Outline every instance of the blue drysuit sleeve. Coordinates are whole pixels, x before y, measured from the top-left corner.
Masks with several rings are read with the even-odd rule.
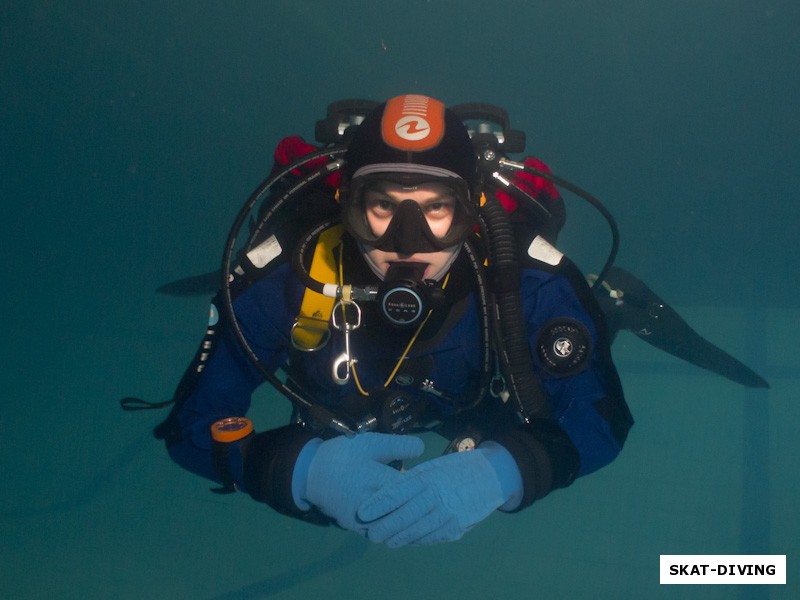
[[[523,306],[528,327],[529,340],[535,369],[552,402],[553,419],[568,436],[578,453],[580,460],[579,476],[590,473],[613,461],[621,449],[624,437],[613,425],[614,419],[627,421],[630,417],[610,354],[610,341],[605,331],[605,324],[599,310],[590,312],[593,301],[583,280],[528,268],[522,275]],[[583,334],[587,334],[591,339],[586,357],[566,372],[561,372],[546,360],[547,349],[543,352],[542,337],[565,323],[576,327]]]
[[[222,324],[212,352],[189,395],[181,403],[175,416],[180,432],[178,439],[168,445],[170,456],[184,468],[212,480],[219,480],[212,466],[210,427],[217,420],[228,417],[246,415],[250,407],[252,393],[262,381],[261,375],[245,354],[228,327]],[[249,344],[265,367],[272,373],[285,362],[290,329],[299,305],[299,289],[287,264],[252,286],[235,300],[234,307],[239,324]],[[243,487],[242,460],[239,445],[234,443],[228,456],[236,484]]]

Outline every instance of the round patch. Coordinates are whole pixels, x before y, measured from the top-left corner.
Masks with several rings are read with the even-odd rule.
[[[383,295],[380,306],[382,310],[382,315],[394,325],[401,326],[406,326],[415,324],[424,312],[424,302],[421,296],[416,290],[400,285],[389,290]]]
[[[579,372],[585,368],[591,354],[591,336],[586,326],[578,320],[567,318],[560,318],[546,324],[539,333],[536,340],[536,349],[538,358],[545,371],[556,376],[567,376]]]

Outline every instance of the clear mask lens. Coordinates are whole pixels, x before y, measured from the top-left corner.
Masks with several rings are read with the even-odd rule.
[[[462,179],[453,177],[432,179],[418,175],[406,174],[377,174],[354,178],[343,204],[343,220],[351,234],[361,241],[382,250],[409,253],[437,252],[462,242],[470,235],[477,221],[477,210],[471,202],[468,187]]]

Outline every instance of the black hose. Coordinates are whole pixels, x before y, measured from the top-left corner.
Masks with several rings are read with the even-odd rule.
[[[355,433],[351,429],[332,412],[320,405],[310,401],[288,386],[264,366],[247,341],[240,327],[234,311],[231,290],[231,261],[237,236],[254,206],[269,190],[274,185],[295,169],[317,158],[342,154],[346,148],[323,150],[310,154],[286,167],[282,171],[262,182],[250,196],[238,214],[227,240],[223,256],[222,270],[220,314],[225,320],[242,350],[263,378],[297,407],[306,411],[317,421],[345,433]],[[255,239],[260,231],[286,200],[299,189],[317,180],[322,174],[331,170],[326,167],[305,177],[288,192],[279,197],[263,216],[255,232],[251,234],[251,240]]]
[[[491,350],[492,346],[491,329],[491,318],[489,308],[489,297],[488,286],[484,267],[470,241],[466,241],[464,245],[464,250],[469,260],[476,278],[477,285],[479,320],[481,331],[482,346],[481,363],[481,375],[472,400],[459,408],[459,410],[468,410],[473,408],[481,402],[489,389],[492,376],[492,369]]]
[[[276,184],[293,171],[316,159],[324,157],[333,157],[346,153],[346,147],[333,147],[335,148],[324,149],[305,155],[300,159],[286,166],[280,171],[262,181],[250,195],[238,213],[229,233],[223,254],[221,281],[223,290],[228,286],[231,262],[238,234],[254,207],[270,190]],[[282,203],[286,201],[287,196],[284,194],[276,200],[274,204],[267,211],[261,220],[262,223],[270,219],[278,209]],[[255,233],[251,236],[251,240],[255,238]]]
[[[305,263],[305,256],[311,246],[324,231],[339,223],[339,219],[328,219],[314,227],[301,238],[292,256],[292,263],[295,272],[306,287],[322,295],[325,283],[313,279],[308,270]]]
[[[508,390],[517,405],[520,416],[527,422],[534,418],[547,418],[551,411],[549,400],[538,378],[534,372],[520,295],[520,271],[514,234],[506,211],[496,198],[490,197],[481,209],[481,226],[488,241],[490,255],[494,260],[492,270],[492,286],[497,313],[497,346],[501,351],[500,362]]]
[[[591,286],[593,288],[599,286],[606,278],[616,258],[619,247],[619,231],[616,221],[613,216],[603,204],[600,200],[585,190],[560,177],[533,167],[524,164],[524,171],[534,176],[543,178],[572,192],[582,198],[594,207],[605,219],[610,227],[612,238],[611,248],[607,258],[596,280]]]
[[[314,183],[323,177],[328,175],[341,168],[342,162],[331,161],[323,167],[312,172],[304,176],[277,198],[272,203],[259,217],[258,222],[252,231],[249,239],[248,244],[252,244],[260,238],[262,232],[270,221],[283,206],[286,202],[295,197],[295,195]],[[334,152],[337,154],[345,151],[343,148]],[[315,159],[301,162],[301,166]],[[328,154],[332,157],[336,154],[332,154],[330,150]],[[312,155],[318,156],[319,152]],[[291,171],[291,167],[286,167]]]

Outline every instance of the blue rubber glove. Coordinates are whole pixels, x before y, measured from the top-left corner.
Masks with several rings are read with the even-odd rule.
[[[495,442],[487,442],[477,449],[445,455],[420,464],[384,487],[359,507],[358,516],[366,525],[368,539],[394,547],[410,544],[425,545],[460,539],[469,530],[497,509],[512,510],[518,506],[522,496],[522,478],[515,461],[505,448]]]
[[[403,476],[399,471],[385,464],[397,460],[415,458],[421,455],[424,449],[423,441],[414,436],[364,433],[351,437],[338,437],[325,441],[317,438],[307,443],[298,457],[293,474],[292,487],[293,498],[299,508],[306,510],[313,505],[332,518],[342,527],[366,535],[366,529],[355,515],[360,504],[389,482]]]

